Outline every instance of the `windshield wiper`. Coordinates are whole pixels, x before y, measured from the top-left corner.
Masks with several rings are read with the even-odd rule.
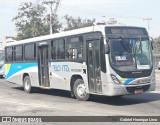
[[[138,60],[137,56],[139,52],[142,48],[141,43],[141,36],[139,40],[139,41],[136,42],[135,47],[134,53],[135,59],[136,68],[138,69],[138,65],[137,60]],[[139,43],[138,44],[138,42],[139,42]]]
[[[142,49],[141,42],[142,41],[141,38],[141,36],[139,40],[139,41],[136,42],[135,47],[135,54],[136,54]]]
[[[124,44],[124,39],[121,35],[120,37],[121,41],[120,41],[122,45],[128,53],[131,53],[130,49],[131,50],[129,46],[129,43],[127,47],[125,43]]]

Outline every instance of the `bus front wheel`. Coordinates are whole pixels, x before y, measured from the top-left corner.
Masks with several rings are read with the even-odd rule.
[[[76,98],[80,101],[84,101],[88,100],[89,96],[88,92],[87,94],[86,91],[86,87],[83,80],[81,79],[77,79],[74,84],[73,87],[73,91]]]
[[[31,91],[31,84],[30,77],[29,76],[25,76],[23,82],[24,91],[28,93],[32,92]]]

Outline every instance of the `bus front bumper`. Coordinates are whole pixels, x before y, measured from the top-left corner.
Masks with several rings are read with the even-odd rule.
[[[151,83],[147,83],[149,84],[145,84],[133,85],[113,85],[111,90],[108,94],[108,96],[113,96],[124,95],[139,94],[149,91],[154,91],[155,89],[155,84]]]

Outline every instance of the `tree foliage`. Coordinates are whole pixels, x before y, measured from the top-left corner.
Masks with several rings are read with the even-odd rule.
[[[47,13],[47,9],[44,4],[34,4],[31,2],[25,2],[20,4],[17,15],[11,20],[15,22],[15,23],[17,34],[17,40],[19,40],[26,39],[43,35],[46,35],[50,33],[50,14]],[[89,20],[91,19],[81,19],[80,17],[76,18],[67,15],[64,17],[66,21],[65,27],[66,26],[64,29],[65,31],[70,30],[86,27],[91,26],[93,26],[95,22],[95,19]],[[53,33],[57,33],[62,27],[62,25],[55,14],[53,12],[52,21],[52,29]]]
[[[71,16],[66,15],[65,18],[65,19],[67,23],[66,22],[67,26],[64,30],[66,30],[64,31],[71,30],[81,28],[91,26],[93,26],[95,22],[95,19],[89,20],[91,19],[84,19],[86,20],[79,18],[81,17],[75,18]]]
[[[153,45],[154,53],[158,53],[156,54],[160,53],[160,35],[159,37],[152,40]]]
[[[17,38],[18,40],[30,38],[49,34],[50,30],[50,26],[49,28],[50,22],[50,17],[46,10],[45,6],[43,4],[39,5],[41,4],[34,5],[33,3],[29,2],[25,2],[20,5],[17,16],[14,17],[12,21],[15,21],[15,24],[17,32]],[[61,25],[58,20],[57,22],[57,18],[56,16],[52,16],[54,17],[53,20],[52,25],[56,20],[56,24],[52,27],[54,29],[53,32],[58,32],[58,30],[61,26]]]

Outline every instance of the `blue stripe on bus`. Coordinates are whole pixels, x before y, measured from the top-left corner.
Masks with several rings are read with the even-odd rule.
[[[16,64],[12,63],[14,64],[6,64],[9,65],[7,69],[6,67],[5,75],[5,79],[7,79],[16,73],[27,68],[37,66],[39,65],[36,63],[14,63]]]
[[[127,85],[131,82],[135,80],[135,78],[127,78],[127,79],[124,83],[124,85]]]

